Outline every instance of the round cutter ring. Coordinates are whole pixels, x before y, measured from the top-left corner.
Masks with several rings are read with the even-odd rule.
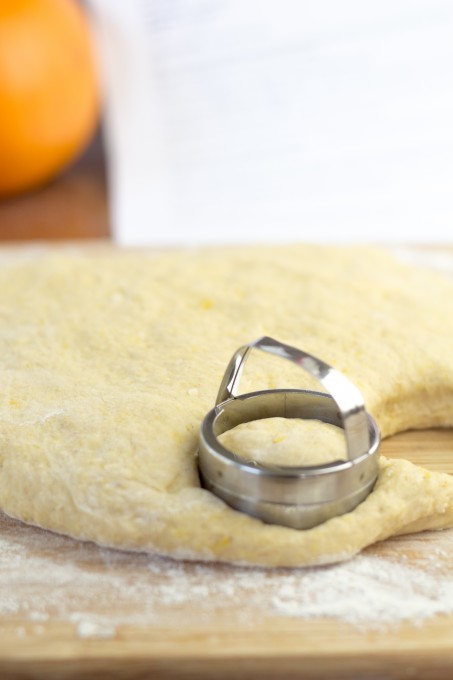
[[[360,391],[343,374],[312,355],[268,337],[263,337],[238,349],[230,361],[221,384],[215,407],[204,417],[199,436],[198,465],[203,486],[234,508],[270,523],[301,529],[311,528],[334,516],[351,511],[371,492],[378,475],[378,462],[380,435],[377,423],[366,410]],[[297,466],[265,465],[246,461],[220,443],[218,436],[242,423],[272,417],[312,419],[338,426],[344,430],[349,458],[315,466]],[[237,388],[247,357],[252,349],[258,349],[293,362],[319,381],[330,394],[297,389],[273,389],[237,395]]]

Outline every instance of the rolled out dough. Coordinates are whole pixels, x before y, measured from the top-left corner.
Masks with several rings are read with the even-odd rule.
[[[316,246],[289,246],[176,252],[160,255],[112,251],[96,253],[58,252],[25,260],[4,261],[0,269],[0,507],[15,518],[75,537],[125,549],[146,550],[179,558],[215,560],[270,566],[294,566],[324,563],[349,558],[365,546],[394,534],[453,525],[453,479],[446,474],[431,473],[408,462],[382,459],[380,475],[373,493],[352,512],[305,532],[269,525],[235,511],[200,486],[194,457],[199,423],[212,405],[225,367],[235,348],[264,334],[311,352],[344,372],[361,390],[385,437],[403,429],[453,425],[453,282],[446,277],[404,265],[385,252],[368,248],[331,248]],[[250,360],[242,389],[309,386],[305,375],[290,364],[263,355]],[[266,423],[270,445],[285,439],[279,454],[291,453],[298,438],[282,422]],[[264,437],[254,425],[249,432],[230,432],[231,446],[247,447]]]

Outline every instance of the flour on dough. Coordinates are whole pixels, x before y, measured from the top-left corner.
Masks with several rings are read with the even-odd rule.
[[[226,363],[238,346],[266,334],[317,355],[346,374],[362,391],[368,408],[380,424],[384,437],[403,429],[453,425],[453,283],[448,278],[402,264],[388,254],[372,248],[335,248],[316,246],[276,246],[177,252],[157,256],[113,250],[92,253],[60,252],[1,262],[0,282],[0,507],[11,516],[78,538],[120,548],[150,551],[179,558],[214,560],[270,566],[294,566],[324,563],[349,558],[367,545],[396,533],[453,525],[453,479],[446,474],[428,472],[405,461],[382,459],[378,483],[368,498],[352,512],[304,532],[266,524],[233,510],[200,486],[194,457],[200,421],[213,404]],[[249,363],[243,389],[310,386],[304,373],[290,364],[262,355]],[[233,445],[246,449],[267,435],[271,452],[291,456],[299,425],[276,421],[229,434]],[[311,435],[304,431],[299,438],[309,444]]]

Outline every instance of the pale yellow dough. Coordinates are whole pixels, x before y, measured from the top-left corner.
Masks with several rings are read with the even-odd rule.
[[[343,460],[347,458],[346,440],[340,428],[317,421],[281,418],[274,417],[257,421],[248,422],[222,434],[219,439],[225,446],[248,462],[255,462],[263,465],[270,464],[288,466],[297,466],[318,465],[337,460]]]
[[[265,334],[313,353],[344,372],[363,392],[368,408],[378,420],[384,436],[403,429],[453,425],[453,282],[439,275],[402,265],[385,252],[368,248],[327,248],[312,246],[289,246],[197,251],[159,255],[109,251],[90,255],[57,253],[21,261],[3,261],[0,267],[0,507],[13,517],[69,535],[120,548],[145,550],[181,558],[225,561],[270,566],[292,566],[324,563],[349,558],[367,545],[396,533],[453,525],[453,479],[446,474],[431,473],[408,462],[382,459],[379,479],[373,493],[352,512],[305,532],[269,525],[235,511],[200,486],[194,457],[199,423],[213,404],[226,363],[239,345]],[[250,362],[242,389],[313,386],[295,366],[261,354]],[[294,455],[295,425],[277,421],[261,424],[268,433],[268,455]],[[225,436],[246,455],[264,436],[254,424]],[[299,441],[310,444],[323,441],[303,432]]]

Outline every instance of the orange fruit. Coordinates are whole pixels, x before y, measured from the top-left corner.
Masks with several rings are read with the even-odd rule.
[[[53,177],[82,151],[92,136],[98,119],[98,92],[95,62],[88,24],[82,10],[74,0],[0,0],[0,196],[11,195],[34,187]]]

